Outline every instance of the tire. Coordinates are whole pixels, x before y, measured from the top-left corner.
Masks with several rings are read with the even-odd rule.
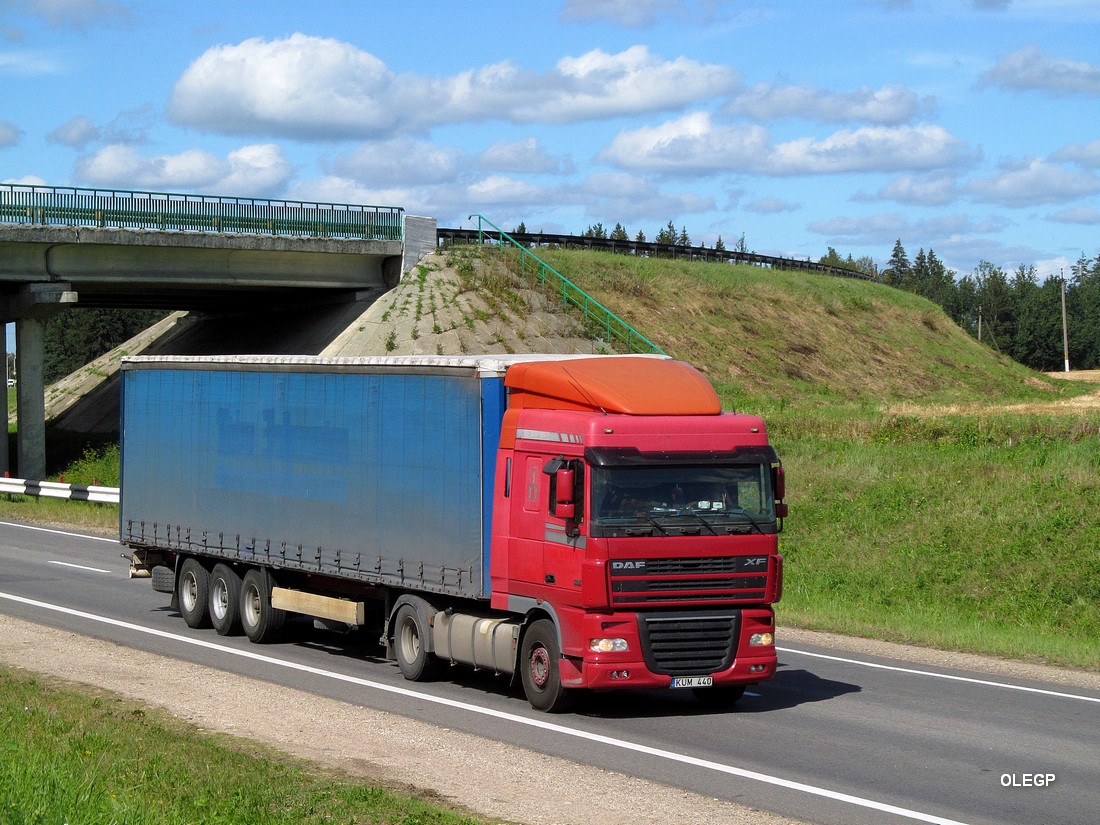
[[[742,685],[724,686],[706,688],[694,688],[693,693],[698,702],[706,706],[715,708],[732,706],[740,700],[744,694],[747,686]]]
[[[540,619],[530,625],[523,637],[520,663],[521,679],[526,697],[533,708],[549,713],[566,711],[572,706],[576,695],[574,691],[567,690],[562,684],[560,666],[561,652],[554,624],[550,620]]]
[[[197,558],[189,557],[182,563],[177,581],[177,593],[179,609],[188,627],[196,629],[209,627],[211,623],[208,608],[208,600],[210,572]]]
[[[242,583],[240,576],[229,566],[222,564],[216,564],[211,573],[209,587],[209,612],[212,625],[219,635],[226,636],[239,634],[241,630],[240,607],[240,598]]]
[[[411,681],[427,681],[435,678],[439,670],[439,661],[432,653],[428,652],[424,643],[428,630],[423,626],[420,615],[412,604],[403,604],[397,611],[394,622],[394,652],[399,667],[404,678]]]
[[[270,575],[266,570],[253,568],[246,573],[242,583],[239,601],[240,606],[239,615],[242,628],[251,642],[258,643],[269,643],[277,640],[281,633],[286,617],[286,611],[272,607],[271,602],[272,581]]]

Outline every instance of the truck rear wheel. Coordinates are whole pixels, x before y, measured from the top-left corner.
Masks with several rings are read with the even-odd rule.
[[[554,624],[550,620],[540,619],[530,625],[523,637],[520,665],[522,682],[526,696],[533,708],[547,712],[563,712],[572,706],[576,694],[562,685],[560,666],[561,652]]]
[[[210,626],[210,616],[208,610],[208,598],[210,573],[198,559],[189,557],[181,564],[177,585],[177,593],[180,612],[189,628],[204,628]]]
[[[241,628],[240,611],[240,596],[242,584],[240,576],[229,566],[222,564],[216,564],[211,573],[209,587],[209,611],[212,624],[219,635],[227,636],[239,633]]]
[[[404,604],[397,611],[394,623],[394,653],[403,676],[409,681],[426,681],[435,677],[438,672],[439,661],[432,653],[428,652],[424,643],[428,629],[422,625],[420,614],[412,604]]]
[[[266,570],[254,568],[245,573],[240,594],[240,618],[242,627],[249,640],[255,643],[275,642],[285,624],[286,612],[275,608],[271,605],[272,585],[270,574]]]

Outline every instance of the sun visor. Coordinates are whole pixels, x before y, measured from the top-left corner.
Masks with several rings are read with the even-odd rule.
[[[579,409],[636,415],[715,415],[721,413],[721,401],[705,376],[687,363],[668,359],[637,356],[603,356],[555,361],[535,361],[512,364],[506,373],[505,384],[510,390],[509,409],[534,408]]]

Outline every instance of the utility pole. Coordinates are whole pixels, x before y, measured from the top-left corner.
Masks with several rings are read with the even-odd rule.
[[[982,308],[979,303],[978,312],[978,331],[977,339],[980,343],[982,339]]]
[[[1064,270],[1059,270],[1062,274],[1061,283],[1061,302],[1063,335],[1064,359],[1064,372],[1070,373],[1068,350],[1068,334],[1066,308],[1066,286],[1064,276]]]

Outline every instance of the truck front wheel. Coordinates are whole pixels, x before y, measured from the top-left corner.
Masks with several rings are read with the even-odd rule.
[[[177,593],[180,612],[189,628],[197,629],[211,626],[208,608],[208,600],[210,573],[198,559],[188,558],[181,564],[177,585]]]
[[[240,614],[240,596],[242,583],[239,575],[231,568],[223,564],[216,564],[211,573],[209,588],[209,611],[212,624],[219,635],[227,636],[238,633],[241,627]]]
[[[422,625],[420,616],[413,605],[404,604],[397,611],[394,623],[394,653],[403,676],[409,681],[426,681],[434,678],[438,670],[438,659],[426,649],[424,642],[427,631]]]
[[[520,665],[522,682],[526,696],[533,708],[547,712],[563,712],[572,705],[575,693],[566,689],[562,684],[560,666],[561,653],[554,624],[550,620],[540,619],[530,625],[523,637]]]
[[[260,643],[275,641],[280,634],[286,618],[286,612],[271,605],[272,585],[270,576],[266,570],[255,568],[246,573],[243,580],[240,597],[240,620],[245,633],[251,642]]]

